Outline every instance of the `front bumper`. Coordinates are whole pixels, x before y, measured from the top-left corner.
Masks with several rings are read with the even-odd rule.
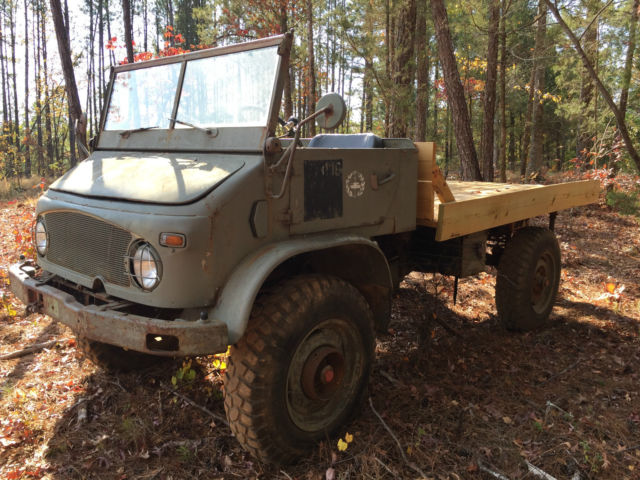
[[[77,336],[100,342],[114,345],[127,349],[160,356],[176,356],[201,355],[226,352],[228,343],[228,333],[226,324],[220,322],[210,321],[161,320],[120,311],[113,309],[123,302],[116,301],[100,305],[83,305],[72,295],[33,277],[35,270],[27,261],[11,265],[9,272],[11,290],[30,310],[46,314],[70,327]],[[162,338],[162,342],[157,341],[158,336]]]

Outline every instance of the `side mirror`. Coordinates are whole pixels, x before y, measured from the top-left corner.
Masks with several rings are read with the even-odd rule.
[[[333,130],[342,124],[346,114],[346,106],[342,97],[336,93],[329,93],[322,96],[318,102],[316,108],[316,113],[325,108],[325,111],[319,114],[316,118],[316,122],[319,127],[328,130]]]

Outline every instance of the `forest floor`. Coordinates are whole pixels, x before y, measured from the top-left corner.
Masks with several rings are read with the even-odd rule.
[[[35,201],[0,202],[0,355],[52,339],[66,339],[56,346],[17,359],[0,361],[0,478],[203,479],[271,478],[288,479],[381,479],[426,477],[436,479],[546,478],[528,472],[536,467],[557,479],[640,479],[640,233],[638,217],[619,215],[603,203],[561,212],[555,225],[563,257],[561,290],[548,327],[528,333],[511,333],[499,325],[493,301],[494,270],[460,281],[457,302],[454,306],[452,278],[414,273],[408,276],[395,296],[390,330],[378,339],[376,360],[369,389],[372,404],[384,421],[386,428],[366,402],[356,420],[341,431],[354,437],[345,450],[339,451],[336,439],[324,442],[296,466],[277,467],[261,464],[245,454],[219,416],[224,416],[220,359],[209,356],[174,362],[140,372],[112,375],[83,360],[68,329],[39,314],[24,315],[24,307],[9,292],[6,269],[27,246]]]

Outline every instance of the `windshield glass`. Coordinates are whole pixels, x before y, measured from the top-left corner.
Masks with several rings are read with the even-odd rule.
[[[266,126],[277,73],[278,61],[277,46],[201,58],[187,61],[176,121],[175,128],[203,128],[231,126]],[[127,131],[154,128],[166,129],[170,128],[175,98],[178,88],[181,67],[184,61],[168,64],[137,69],[116,73],[104,130],[123,130]]]
[[[272,94],[276,77],[277,61],[277,46],[193,60],[187,63],[183,87],[176,119],[203,127],[238,126],[266,126]],[[184,125],[178,124],[175,128],[189,128]]]
[[[170,119],[172,112],[181,67],[181,63],[175,63],[128,71],[118,73],[115,78],[105,126],[105,130],[129,130],[152,127],[161,128],[169,128]]]

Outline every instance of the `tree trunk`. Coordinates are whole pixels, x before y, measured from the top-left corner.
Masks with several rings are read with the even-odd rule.
[[[111,26],[110,16],[111,17],[110,11],[109,0],[105,0],[106,23],[107,29],[107,34],[109,39],[112,39]],[[115,65],[115,53],[113,49],[109,50],[109,54],[110,66]]]
[[[143,18],[143,49],[146,53],[148,50],[148,5],[147,0],[143,0],[143,8],[142,12]]]
[[[433,97],[433,106],[432,129],[432,133],[431,137],[435,140],[438,134],[438,95],[439,93],[437,88],[434,88]],[[434,62],[434,86],[438,84],[439,78],[439,61],[436,59]]]
[[[37,121],[36,125],[37,133],[37,170],[39,175],[43,175],[45,170],[44,159],[42,115],[42,83],[41,44],[42,46],[41,31],[42,13],[39,5],[35,5],[36,21],[32,22],[33,35],[36,39],[36,43],[33,51],[36,69],[35,73],[36,95],[36,108],[35,112],[37,116]]]
[[[425,1],[419,1],[417,5],[415,46],[417,66],[417,79],[415,133],[415,141],[422,142],[426,141],[427,133],[428,101],[429,95],[429,58],[427,54],[427,36],[426,17],[427,5]]]
[[[593,145],[593,138],[596,133],[593,119],[597,110],[596,105],[596,100],[595,83],[588,72],[587,68],[583,67],[581,77],[581,89],[580,93],[581,111],[577,144],[577,152],[576,156],[584,160],[588,160],[588,153]],[[583,48],[592,65],[596,65],[598,27],[599,23],[597,17],[587,28],[583,35]],[[600,0],[587,0],[586,18],[594,18],[600,9]]]
[[[391,0],[385,0],[385,34],[384,38],[385,46],[385,70],[387,79],[391,79],[391,60],[393,56],[393,44],[392,40],[393,30],[391,10]],[[391,107],[388,94],[384,96],[385,107],[384,130],[386,138],[390,136],[390,117]]]
[[[23,170],[18,168],[18,159],[17,155],[20,150],[20,126],[17,82],[16,57],[16,24],[15,19],[17,11],[17,3],[12,2],[9,4],[10,14],[10,24],[11,46],[11,55],[13,78],[13,90],[14,112],[15,115],[14,120],[13,143],[16,148],[16,154],[15,159],[16,163],[14,166],[16,175],[20,175]]]
[[[556,6],[549,0],[544,0],[556,19],[571,41],[582,60],[584,65],[594,81],[600,93],[615,116],[618,129],[622,137],[628,152],[636,167],[640,172],[640,156],[634,146],[630,136],[628,130],[624,117],[616,105],[611,95],[598,76],[588,57],[582,48],[578,39],[575,34],[568,26],[560,14]]]
[[[125,44],[127,55],[127,59],[128,63],[134,63],[133,46],[132,30],[131,13],[130,0],[122,0],[123,17],[124,27]]]
[[[314,37],[313,32],[313,4],[312,0],[306,0],[307,27],[308,59],[307,85],[308,89],[307,96],[307,115],[314,113],[316,108],[316,88],[315,67],[314,48],[313,41]],[[309,136],[316,136],[316,129],[315,122],[313,121],[307,124],[309,128]]]
[[[74,167],[77,163],[76,146],[76,138],[71,111],[69,106],[69,102],[67,100],[68,114],[68,120],[69,142],[69,148],[70,154],[69,161],[70,167]],[[69,11],[68,8],[68,2],[69,1],[65,0],[64,7],[64,13],[65,25],[70,25]],[[102,48],[99,50],[102,51]],[[70,44],[69,49],[70,51]]]
[[[507,182],[506,171],[506,150],[507,146],[506,105],[506,84],[507,62],[506,37],[506,19],[507,9],[506,0],[502,0],[501,5],[500,36],[500,82],[499,97],[500,111],[500,140],[499,155],[500,177],[500,182]]]
[[[520,173],[521,181],[524,181],[529,157],[529,150],[531,135],[531,121],[533,113],[534,103],[534,85],[536,77],[535,63],[532,67],[529,84],[528,99],[523,128],[523,132],[521,141],[520,160],[521,160],[520,167]]]
[[[47,156],[46,171],[49,176],[51,174],[50,167],[54,159],[53,134],[51,116],[52,118],[52,112],[50,99],[48,57],[46,33],[46,19],[45,12],[43,9],[41,20],[41,45],[43,81],[45,102],[44,103],[45,140]]]
[[[509,167],[512,171],[515,170],[516,158],[516,149],[515,120],[514,115],[511,110],[509,116],[510,120],[509,137],[509,152],[508,157]]]
[[[413,57],[415,38],[416,0],[403,0],[402,4],[397,7],[398,11],[395,20],[395,25],[393,41],[392,74],[393,90],[394,94],[392,98],[390,121],[390,136],[400,138],[408,137],[408,130],[413,111],[413,84],[415,69]]]
[[[28,178],[31,174],[30,142],[29,115],[29,109],[30,107],[29,100],[29,43],[28,0],[24,0],[24,41],[25,45],[24,58],[25,67],[24,79],[24,135],[27,141],[25,142],[24,161],[24,175]]]
[[[529,159],[526,172],[527,179],[532,180],[540,172],[543,162],[543,100],[542,96],[545,88],[545,79],[546,63],[544,60],[546,40],[547,10],[543,0],[539,1],[539,17],[536,32],[534,52],[535,62],[535,80],[532,86],[534,90],[531,133],[531,143]]]
[[[488,39],[487,60],[487,70],[485,87],[484,92],[484,105],[483,130],[481,146],[483,169],[482,167],[483,180],[491,182],[494,180],[493,154],[494,150],[494,130],[496,95],[498,51],[498,31],[500,16],[500,0],[492,0],[489,9]]]
[[[70,113],[76,126],[77,140],[83,144],[86,149],[86,125],[82,119],[83,115],[72,63],[68,30],[68,25],[64,25],[62,14],[60,0],[50,0],[52,14],[56,35],[61,64],[65,81],[65,88],[69,105]]]
[[[8,73],[5,67],[5,44],[4,35],[0,35],[0,72],[2,80],[2,100],[3,124],[2,126],[3,130],[8,127],[9,123],[8,113],[9,113],[7,92],[8,88]],[[0,31],[4,31],[4,16],[3,13],[0,17]],[[4,134],[4,130],[0,133]]]
[[[638,20],[638,10],[640,7],[640,0],[634,0],[632,6],[630,23],[629,24],[629,40],[627,49],[624,69],[623,73],[622,86],[620,98],[620,104],[619,108],[623,117],[625,117],[627,108],[629,89],[633,66],[633,61],[636,44],[636,32]]]
[[[291,85],[291,79],[290,68],[287,68],[284,74],[283,100],[284,104],[284,117],[287,121],[293,114],[292,90]],[[283,35],[288,32],[287,4],[282,4],[280,11],[280,30]]]
[[[432,15],[434,22],[440,61],[443,72],[449,105],[451,109],[455,134],[459,153],[463,180],[482,180],[477,155],[473,141],[473,137],[463,88],[459,75],[449,28],[447,15],[443,0],[431,0]]]

